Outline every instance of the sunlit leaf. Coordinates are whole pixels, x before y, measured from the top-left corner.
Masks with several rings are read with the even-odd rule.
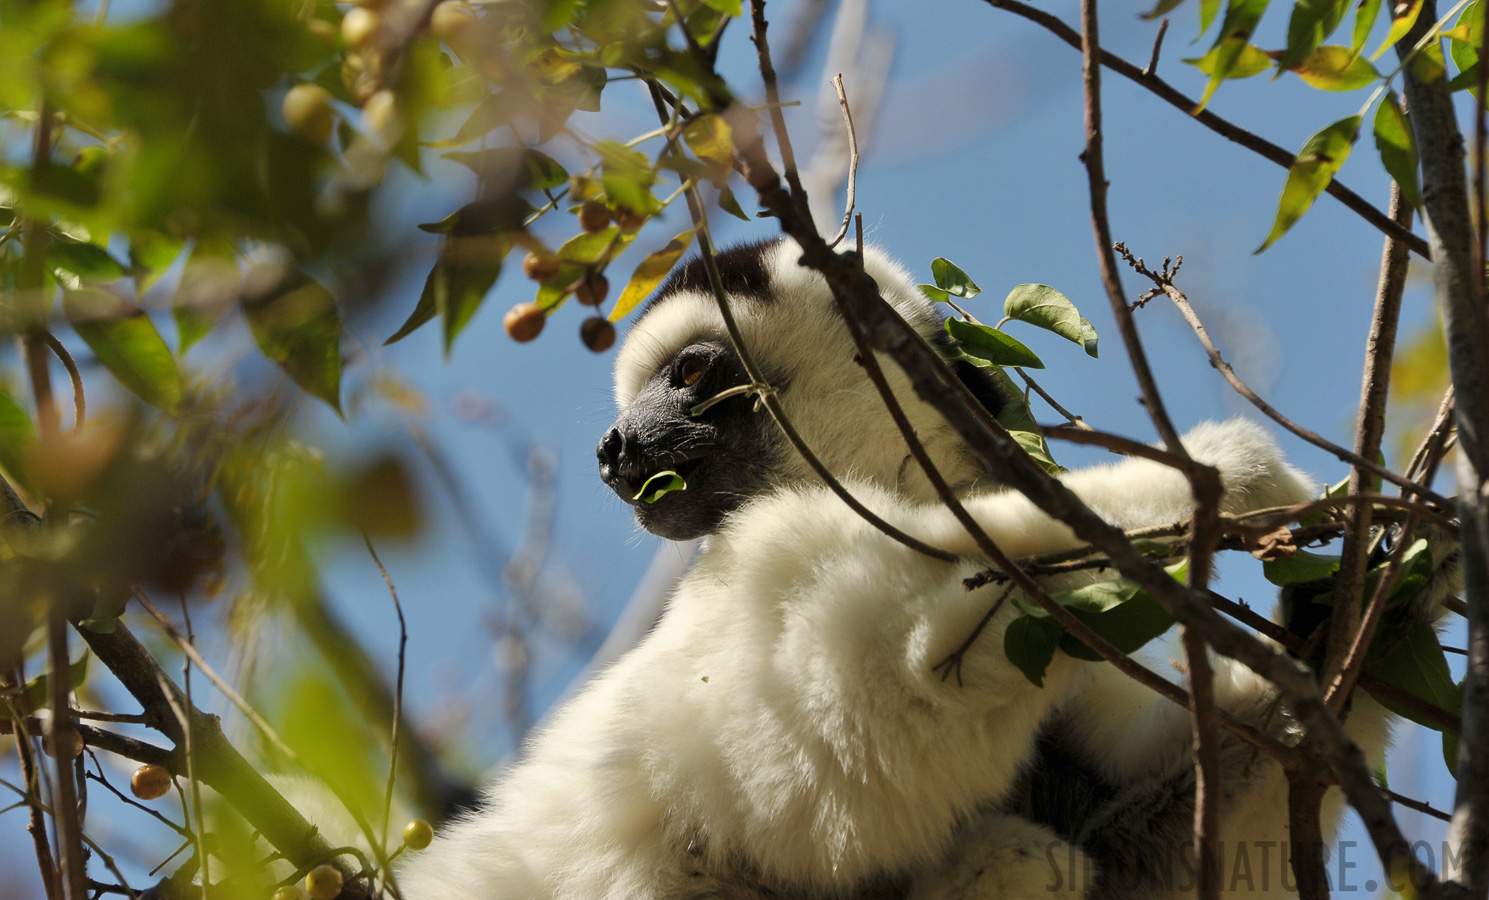
[[[341,319],[332,293],[306,274],[271,264],[262,264],[247,274],[242,310],[260,350],[304,390],[327,403],[340,414],[341,344]]]
[[[1418,210],[1423,209],[1419,180],[1417,151],[1411,126],[1399,105],[1399,101],[1394,92],[1390,92],[1380,103],[1375,116],[1373,131],[1376,145],[1384,167],[1401,188],[1403,198]]]
[[[1331,124],[1309,138],[1290,167],[1280,200],[1277,216],[1270,234],[1256,252],[1262,252],[1292,227],[1310,207],[1331,181],[1334,175],[1347,159],[1357,137],[1361,116],[1355,115]]]
[[[1220,0],[1200,0],[1199,9],[1199,27],[1196,40],[1205,34],[1213,23],[1219,11]]]
[[[734,150],[731,128],[720,114],[708,113],[696,117],[685,125],[683,131],[684,142],[698,157],[721,167],[731,166]]]
[[[962,298],[971,298],[980,293],[981,289],[963,270],[947,259],[939,257],[932,261],[931,268],[937,287],[951,295]]]
[[[1098,354],[1098,339],[1094,327],[1063,294],[1051,287],[1039,284],[1023,284],[1014,288],[1005,299],[1004,314],[1008,318],[1024,322],[1048,330],[1082,346],[1086,353],[1094,359]]]
[[[94,244],[69,238],[60,234],[54,236],[47,251],[47,262],[60,281],[64,283],[74,279],[80,283],[98,283],[116,280],[126,275],[125,266],[117,260],[105,249]]]
[[[128,253],[131,273],[135,280],[137,295],[141,294],[154,284],[179,256],[185,243],[156,231],[140,229],[130,233]]]
[[[517,110],[515,104],[504,92],[497,92],[487,96],[477,105],[453,137],[441,140],[427,142],[428,146],[441,149],[463,146],[478,139],[511,120]]]
[[[1208,85],[1194,113],[1204,109],[1219,84],[1228,77],[1246,49],[1260,19],[1268,6],[1269,0],[1230,0],[1220,31],[1220,36],[1212,47],[1215,57]]]
[[[990,326],[971,323],[953,318],[946,321],[946,329],[958,342],[963,353],[991,364],[1041,369],[1045,366],[1034,352],[1012,337]]]
[[[632,499],[651,504],[655,503],[668,493],[686,490],[687,485],[680,475],[674,471],[666,470],[655,474],[648,478],[636,495]]]
[[[1313,87],[1334,91],[1352,91],[1373,83],[1380,77],[1370,62],[1347,47],[1336,45],[1326,45],[1318,48],[1292,68],[1304,81]]]
[[[1479,49],[1477,44],[1482,40],[1484,8],[1480,0],[1475,0],[1460,15],[1453,29],[1445,35],[1450,37],[1449,54],[1460,74],[1453,79],[1452,86],[1454,90],[1466,88],[1477,94]]]
[[[1359,0],[1356,6],[1355,18],[1353,25],[1351,46],[1354,53],[1359,53],[1364,46],[1380,10],[1382,0]]]
[[[1409,0],[1409,2],[1393,3],[1389,6],[1393,18],[1391,27],[1386,37],[1370,58],[1373,62],[1404,37],[1409,30],[1413,27],[1421,11],[1423,0]]]
[[[660,206],[649,191],[657,178],[649,159],[643,154],[615,142],[601,141],[594,146],[601,159],[601,183],[606,193],[613,203],[644,215],[652,215],[660,210]]]
[[[696,232],[691,229],[677,235],[667,245],[649,255],[638,265],[626,286],[616,300],[608,317],[611,322],[618,321],[627,315],[658,286],[686,251]]]
[[[63,310],[76,331],[107,369],[125,387],[149,404],[173,413],[182,398],[179,376],[172,353],[151,321],[142,310],[117,295],[100,290],[84,289],[64,292]]]
[[[731,17],[737,17],[741,15],[742,11],[742,4],[741,0],[701,0],[704,4],[722,14]]]
[[[1352,4],[1352,0],[1298,0],[1293,9],[1289,23],[1287,45],[1278,60],[1279,70],[1290,69],[1308,57],[1332,34]]]
[[[1182,4],[1185,0],[1159,0],[1154,8],[1148,12],[1143,14],[1142,17],[1150,20],[1159,18],[1167,14]]]
[[[1232,63],[1230,71],[1224,77],[1231,80],[1248,78],[1265,71],[1271,67],[1273,62],[1271,57],[1268,53],[1253,45],[1247,44],[1241,50]],[[1222,48],[1216,46],[1200,58],[1181,60],[1195,66],[1206,75],[1213,75],[1217,68],[1221,55]]]

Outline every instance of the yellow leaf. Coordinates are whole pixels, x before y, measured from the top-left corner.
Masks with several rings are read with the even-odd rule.
[[[637,267],[630,280],[616,301],[608,317],[610,321],[618,321],[628,314],[658,286],[685,252],[693,239],[695,231],[689,230],[679,234],[661,249],[649,255]]]
[[[733,154],[732,130],[721,115],[710,113],[693,118],[683,129],[683,138],[688,147],[701,159],[726,167],[731,166]]]

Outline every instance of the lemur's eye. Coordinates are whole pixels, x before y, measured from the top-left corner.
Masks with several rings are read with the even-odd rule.
[[[701,356],[690,356],[681,361],[678,368],[678,380],[682,386],[692,386],[700,380],[708,367],[708,362],[706,358]]]

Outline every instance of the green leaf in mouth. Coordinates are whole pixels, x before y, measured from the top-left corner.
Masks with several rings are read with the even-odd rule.
[[[632,499],[651,504],[656,502],[669,492],[686,490],[687,484],[677,472],[670,470],[664,470],[649,477],[640,490]]]

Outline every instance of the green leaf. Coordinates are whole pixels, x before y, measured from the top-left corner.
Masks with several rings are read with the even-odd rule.
[[[1452,679],[1441,644],[1432,626],[1427,621],[1417,621],[1403,634],[1381,634],[1377,640],[1384,638],[1389,648],[1385,655],[1368,663],[1365,670],[1393,686],[1454,714],[1461,713],[1461,693]],[[1443,730],[1439,724],[1404,705],[1372,692],[1372,696],[1389,710],[1433,730]]]
[[[1418,170],[1418,156],[1413,132],[1394,92],[1389,92],[1381,102],[1375,116],[1373,130],[1375,141],[1383,166],[1401,188],[1402,196],[1417,210],[1422,210],[1422,201]]]
[[[103,248],[88,242],[76,240],[60,234],[55,234],[46,254],[48,265],[60,282],[74,289],[85,283],[109,282],[124,277],[127,268]]]
[[[640,500],[648,504],[654,504],[669,492],[686,490],[687,486],[679,474],[671,470],[665,470],[650,476],[632,500]]]
[[[89,617],[79,622],[79,626],[97,633],[113,633],[116,629],[119,618],[125,613],[130,597],[129,591],[123,587],[109,585],[100,589],[97,593],[93,608]]]
[[[950,292],[932,285],[926,284],[919,284],[918,288],[924,296],[933,301],[940,302],[949,302],[951,298]]]
[[[741,208],[732,190],[726,186],[718,188],[717,203],[719,208],[737,218],[747,222],[754,221]]]
[[[1146,13],[1142,14],[1142,18],[1150,20],[1157,19],[1167,14],[1182,4],[1185,0],[1159,0],[1153,9]]]
[[[1198,113],[1206,106],[1219,84],[1228,77],[1247,47],[1260,19],[1268,6],[1269,0],[1229,0],[1219,37],[1211,49],[1216,54],[1208,85],[1194,113]]]
[[[137,230],[129,234],[129,254],[130,269],[136,283],[136,295],[144,294],[172,264],[183,250],[184,242],[152,230]]]
[[[230,243],[200,240],[193,248],[187,260],[172,300],[173,315],[178,329],[178,354],[184,354],[205,335],[237,299],[241,276],[239,265]]]
[[[1272,58],[1267,52],[1253,45],[1246,44],[1236,56],[1229,71],[1224,75],[1225,79],[1232,80],[1248,78],[1265,71],[1272,67]],[[1181,61],[1195,66],[1204,74],[1213,76],[1221,61],[1221,47],[1215,47],[1199,58],[1184,59]]]
[[[513,118],[517,107],[503,92],[496,92],[485,97],[473,110],[454,136],[448,139],[428,142],[428,146],[439,149],[445,149],[463,146],[478,139],[506,123]]]
[[[656,174],[647,156],[613,141],[600,141],[593,146],[601,158],[601,182],[608,197],[615,204],[644,215],[652,215],[660,210],[660,205],[650,192],[656,178]]]
[[[1017,340],[990,326],[965,322],[954,318],[946,321],[946,331],[959,342],[961,350],[968,355],[995,365],[1008,365],[1039,369],[1045,367],[1038,356]]]
[[[1303,550],[1296,550],[1290,555],[1268,560],[1263,563],[1263,573],[1268,582],[1280,586],[1318,581],[1330,578],[1337,571],[1340,564],[1340,557],[1316,554]]]
[[[996,418],[1022,448],[1051,475],[1058,475],[1066,471],[1053,458],[1028,405],[1026,394],[1012,380],[1003,368],[989,364],[979,359],[964,357],[968,361],[981,366],[997,383],[1001,393],[1007,400]]]
[[[1392,4],[1391,9],[1393,19],[1391,27],[1386,37],[1370,58],[1373,62],[1404,37],[1416,22],[1422,7],[1422,0],[1412,0],[1409,4]]]
[[[565,184],[570,176],[562,166],[546,154],[525,148],[499,147],[475,151],[459,151],[444,153],[443,157],[466,166],[479,177],[501,184],[514,184],[520,188],[551,189]]]
[[[431,233],[451,235],[487,235],[499,232],[520,230],[527,216],[532,212],[533,208],[527,200],[515,192],[508,192],[499,196],[478,200],[464,206],[437,222],[418,224],[421,230]]]
[[[1279,71],[1292,68],[1310,55],[1337,27],[1351,4],[1351,0],[1298,0],[1293,9],[1289,24],[1287,46],[1278,60]]]
[[[1271,233],[1255,253],[1262,252],[1290,229],[1303,215],[1328,185],[1335,174],[1347,159],[1358,134],[1361,116],[1355,115],[1331,124],[1309,138],[1291,165],[1279,202],[1279,208]]]
[[[45,673],[27,683],[26,688],[27,701],[32,709],[48,708],[50,704],[50,673]],[[90,654],[85,650],[82,656],[68,665],[68,677],[70,688],[74,690],[82,686],[86,679]]]
[[[1131,653],[1168,630],[1174,622],[1164,609],[1146,592],[1140,589],[1135,583],[1120,579],[1086,586],[1076,591],[1054,595],[1056,599],[1096,632],[1123,653]],[[1064,633],[1059,643],[1060,648],[1072,657],[1094,661],[1102,660],[1100,654],[1072,635]]]
[[[742,4],[741,0],[701,0],[705,5],[724,15],[732,17],[739,17],[742,13]]]
[[[332,293],[303,272],[286,270],[274,264],[261,264],[249,273],[246,280],[242,310],[259,349],[305,391],[329,404],[340,416],[341,342],[341,319]]]
[[[0,389],[0,467],[14,479],[25,485],[28,480],[25,475],[23,464],[29,451],[36,441],[36,430],[26,410],[4,391]]]
[[[1315,88],[1340,92],[1356,90],[1377,81],[1380,77],[1370,62],[1349,48],[1337,45],[1326,45],[1318,48],[1293,68],[1304,81]]]
[[[1219,11],[1220,0],[1200,0],[1199,29],[1196,38],[1204,35],[1212,24]]]
[[[679,234],[661,249],[647,256],[636,268],[626,286],[616,300],[608,318],[612,322],[618,321],[627,315],[658,286],[686,251],[696,233],[693,228]]]
[[[1004,632],[1004,654],[1036,687],[1042,687],[1045,674],[1063,635],[1063,629],[1052,619],[1030,615],[1023,615],[1013,620]]]
[[[1050,286],[1039,284],[1023,284],[1015,287],[1004,300],[1004,316],[1051,331],[1081,346],[1090,357],[1097,358],[1097,333],[1091,323],[1079,313],[1074,304],[1063,294]]]
[[[1450,33],[1449,54],[1460,73],[1450,82],[1453,90],[1468,89],[1477,97],[1479,51],[1478,44],[1483,32],[1484,7],[1476,0],[1462,12]]]
[[[175,412],[181,398],[180,378],[171,351],[144,311],[114,294],[95,288],[64,292],[63,304],[64,312],[76,331],[103,364],[122,385],[148,403],[168,412]]]
[[[449,356],[455,339],[469,323],[500,274],[504,258],[511,248],[512,240],[506,233],[484,236],[448,236],[442,246],[439,258],[428,275],[415,313],[387,343],[400,339],[435,315],[440,317],[442,324],[443,352]]]
[[[707,113],[696,117],[685,125],[682,134],[684,141],[697,157],[719,167],[727,169],[732,165],[734,150],[731,128],[722,115],[714,113]],[[738,15],[738,0],[735,1],[736,12],[732,15]]]
[[[1359,53],[1363,47],[1378,15],[1382,0],[1360,0],[1356,7],[1351,46],[1354,53]]]
[[[980,293],[981,289],[963,270],[947,259],[938,257],[931,264],[933,276],[937,286],[951,295],[963,298],[971,298]]]

